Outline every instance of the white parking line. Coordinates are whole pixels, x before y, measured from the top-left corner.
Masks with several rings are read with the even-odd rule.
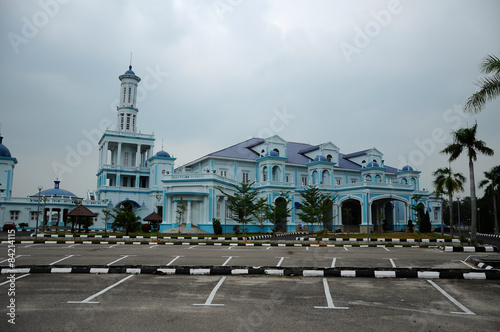
[[[460,262],[473,269],[477,270],[478,268],[472,265],[471,265],[468,263],[462,260],[459,260]]]
[[[76,255],[69,255],[65,257],[49,264],[49,265],[53,265],[59,262],[74,256]]]
[[[276,267],[280,267],[280,266],[282,263],[284,259],[285,258],[287,257],[281,257],[281,258],[276,266]],[[276,258],[278,258],[277,256]]]
[[[267,247],[266,250],[268,250],[272,248],[273,247]]]
[[[386,251],[390,251],[387,247],[383,247]]]
[[[27,248],[39,245],[41,244],[31,244],[23,247],[26,248]]]
[[[89,297],[82,301],[69,301],[66,303],[89,303],[93,304],[98,303],[100,302],[90,302],[91,300],[100,295],[106,292],[120,284],[130,278],[134,276],[135,275],[130,275],[112,285],[93,295]]]
[[[177,256],[169,262],[166,266],[170,266],[174,261],[181,257],[185,257],[183,256]]]
[[[335,268],[336,260],[338,258],[333,258],[331,265],[331,268]]]
[[[226,261],[222,264],[222,266],[226,266],[227,263],[231,260],[233,256],[229,256]]]
[[[196,246],[192,246],[188,248],[186,249],[192,249],[198,247]]]
[[[322,306],[314,306],[314,308],[323,309],[349,309],[349,307],[335,307],[329,288],[328,283],[326,278],[323,278],[323,282],[325,294],[327,301],[327,305],[326,307]]]
[[[192,305],[199,306],[224,306],[224,304],[212,304],[212,302],[215,296],[217,291],[225,280],[226,278],[225,276],[220,279],[220,280],[210,294],[208,298],[204,304],[194,304]]]
[[[79,244],[74,244],[67,247],[68,248],[74,248],[76,246],[81,245]]]
[[[136,255],[120,255],[124,257],[122,257],[114,261],[107,264],[107,266],[113,265],[112,264],[117,262],[128,257],[134,256]]]
[[[14,258],[16,259],[22,256],[28,256],[26,255],[16,255]],[[9,259],[6,259],[2,261],[0,261],[0,263],[2,263],[7,261],[11,258],[7,258]]]
[[[386,258],[384,259],[389,259],[389,261],[390,261],[393,268],[396,268],[396,264],[395,264],[393,259],[391,258]]]
[[[17,277],[13,280],[17,280],[19,279],[27,276],[31,274],[25,274],[23,275],[22,275],[18,277]],[[11,283],[11,280],[7,280],[7,281],[0,283],[0,287],[1,286],[5,284]]]
[[[440,287],[435,283],[431,280],[426,280],[433,286],[446,297],[453,303],[460,308],[464,312],[449,312],[453,314],[458,314],[475,315],[475,314],[455,299]]]

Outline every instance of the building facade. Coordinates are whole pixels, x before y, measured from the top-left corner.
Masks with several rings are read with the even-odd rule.
[[[117,125],[115,130],[106,130],[99,141],[99,160],[96,191],[88,192],[82,203],[97,215],[92,229],[111,229],[111,221],[105,222],[102,209],[130,205],[142,219],[154,211],[162,215],[161,232],[181,226],[189,229],[196,227],[205,232],[213,233],[212,221],[215,217],[230,232],[236,224],[228,211],[227,200],[222,192],[231,193],[242,183],[252,183],[254,190],[270,204],[282,199],[285,192],[290,201],[291,216],[287,219],[286,230],[291,231],[303,224],[297,214],[300,209],[303,194],[308,186],[315,186],[335,201],[329,213],[329,222],[325,225],[328,229],[355,232],[375,231],[383,224],[395,231],[404,230],[409,219],[415,221],[416,213],[413,208],[419,204],[428,212],[433,226],[441,225],[441,201],[432,197],[428,191],[420,189],[420,172],[409,166],[399,169],[386,165],[381,151],[375,148],[344,154],[331,141],[315,145],[287,141],[277,135],[266,138],[252,138],[199,158],[181,167],[175,168],[175,159],[163,149],[154,154],[155,135],[138,132],[137,88],[141,80],[130,68],[120,78],[119,104],[117,108]],[[26,198],[11,198],[16,160],[0,140],[0,214],[2,221],[27,222],[32,229],[36,226],[37,212],[41,210],[50,227],[63,225],[68,210],[75,206],[76,195],[59,188],[60,182],[56,181],[53,189],[38,192]],[[271,230],[273,224],[266,220],[265,231]],[[250,232],[258,229],[256,225],[248,225]]]

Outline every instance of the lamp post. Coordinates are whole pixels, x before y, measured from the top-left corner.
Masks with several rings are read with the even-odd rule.
[[[35,232],[35,238],[36,238],[38,233],[39,217],[40,201],[41,195],[41,191],[43,188],[43,186],[38,186],[37,188],[39,192],[38,196],[37,213],[36,225]]]
[[[457,206],[458,204],[457,209],[458,221],[459,233],[459,237],[461,237],[461,230],[460,213],[460,196],[457,196]]]

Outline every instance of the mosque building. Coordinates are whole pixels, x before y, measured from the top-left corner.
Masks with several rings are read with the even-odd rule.
[[[230,233],[237,222],[232,219],[227,207],[227,200],[222,192],[231,193],[240,183],[253,183],[253,188],[270,204],[283,200],[282,194],[287,193],[291,210],[285,229],[292,232],[303,224],[297,214],[300,209],[303,193],[308,186],[316,186],[321,192],[335,199],[328,216],[331,221],[325,225],[328,229],[355,232],[373,231],[382,227],[382,219],[388,228],[397,231],[405,229],[409,219],[415,220],[414,206],[421,204],[429,214],[433,226],[441,225],[441,201],[431,196],[429,192],[420,188],[420,172],[408,165],[400,169],[386,165],[381,151],[376,148],[345,154],[331,141],[314,145],[287,141],[277,135],[266,138],[252,138],[206,155],[176,169],[174,156],[163,150],[154,153],[155,135],[142,133],[137,130],[138,115],[137,98],[138,85],[141,80],[130,68],[120,77],[120,94],[117,109],[117,125],[115,130],[106,130],[99,141],[97,187],[83,198],[61,188],[59,180],[54,181],[54,188],[39,191],[28,197],[12,197],[15,166],[18,162],[0,139],[0,226],[6,222],[27,223],[30,230],[36,227],[38,213],[50,228],[63,226],[67,220],[66,214],[80,202],[96,215],[92,230],[111,229],[112,220],[105,221],[102,210],[128,205],[143,219],[154,211],[162,217],[160,232],[179,227],[213,233],[212,219],[217,218]],[[270,231],[273,224],[266,220],[264,231]],[[257,225],[248,225],[249,231],[258,231]],[[181,203],[185,208],[177,209]]]

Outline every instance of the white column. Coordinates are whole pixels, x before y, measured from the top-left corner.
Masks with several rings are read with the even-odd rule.
[[[122,142],[118,143],[118,148],[116,162],[116,166],[121,166],[122,162],[121,160],[122,158],[121,153],[122,143],[120,143]]]
[[[107,161],[108,155],[108,144],[107,140],[104,144],[103,149],[103,155],[102,164],[108,164],[108,159]]]
[[[187,203],[187,224],[191,224],[191,216],[192,218],[191,213],[191,202],[192,204],[191,200],[188,200]]]
[[[141,152],[140,154],[141,149],[141,145],[139,144],[137,144],[137,149],[135,161],[136,164],[133,166],[138,167],[142,166],[141,165]]]

